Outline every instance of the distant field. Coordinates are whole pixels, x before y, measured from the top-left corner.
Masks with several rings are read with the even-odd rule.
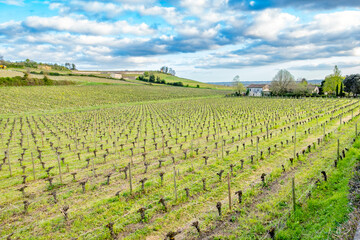
[[[49,78],[53,80],[67,80],[84,83],[95,83],[118,84],[146,84],[146,82],[135,80],[140,74],[124,74],[123,77],[129,79],[125,81],[111,79],[107,79],[107,77],[110,77],[110,74],[105,74],[101,72],[97,71],[61,71],[53,71],[49,71],[50,72],[55,72],[61,74],[66,74],[70,73],[77,74],[82,74],[95,75],[94,77],[84,76],[54,76],[48,75]],[[159,77],[167,82],[171,83],[178,82],[182,82],[186,86],[192,87],[196,88],[198,86],[201,88],[206,88],[226,90],[231,90],[232,88],[228,86],[217,85],[213,84],[204,83],[167,74],[156,72],[149,72]],[[24,69],[17,70],[0,70],[0,77],[7,77],[22,76],[26,70]],[[30,77],[35,78],[42,78],[45,76],[41,74],[30,74]],[[29,71],[34,72],[40,73],[41,69],[29,69]],[[154,86],[158,84],[153,83]]]
[[[220,90],[206,89],[197,89],[180,87],[164,86],[134,85],[127,85],[110,85],[88,86],[47,86],[25,87],[4,87],[0,88],[0,114],[10,114],[27,112],[32,111],[42,111],[89,107],[93,107],[105,105],[114,105],[123,103],[136,102],[159,100],[183,98],[195,97],[218,96],[223,96],[229,92]]]
[[[56,80],[68,80],[77,82],[88,83],[98,83],[117,84],[138,84],[133,82],[128,81],[118,80],[102,78],[93,77],[81,76],[47,76],[51,79]],[[34,77],[36,77],[35,75]]]
[[[48,78],[54,80],[65,80],[77,82],[80,84],[89,84],[89,85],[97,83],[98,84],[104,83],[105,84],[143,84],[137,81],[128,81],[109,79],[106,78],[106,75],[103,74],[98,77],[80,76],[55,76],[47,75]],[[16,70],[0,70],[0,77],[8,77],[23,76],[24,71]],[[42,74],[31,74],[30,72],[29,77],[32,78],[42,78],[45,76]],[[58,72],[64,74],[68,73],[67,72],[55,71],[53,72]],[[34,72],[41,72],[38,70]]]
[[[23,73],[21,72],[9,70],[0,70],[0,77],[10,77],[23,76]]]

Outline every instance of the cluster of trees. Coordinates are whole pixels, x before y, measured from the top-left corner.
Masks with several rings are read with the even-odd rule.
[[[137,81],[138,80],[151,83],[164,84],[176,86],[187,87],[189,87],[189,85],[184,85],[183,82],[167,82],[163,79],[162,79],[158,76],[154,77],[156,76],[152,74],[148,75],[150,74],[147,72],[144,73],[144,74],[137,77]],[[196,86],[199,87],[199,86],[200,85]]]
[[[288,71],[284,69],[281,69],[275,76],[272,81],[270,85],[271,94],[273,95],[280,96],[285,96],[285,95],[289,96],[293,95],[294,96],[302,96],[315,95],[319,93],[315,91],[316,87],[315,85],[308,84],[307,80],[304,78],[298,79],[298,81],[295,81],[295,79],[293,75]]]
[[[358,96],[360,93],[360,74],[353,74],[346,77],[342,76],[341,72],[337,66],[335,66],[332,74],[326,76],[324,80],[322,81],[320,86],[309,84],[305,78],[299,79],[296,82],[293,75],[288,71],[284,69],[280,70],[274,77],[270,85],[271,94],[277,96],[306,96],[323,95],[343,97],[344,96]],[[235,92],[235,95],[242,95],[246,92],[246,88],[244,86],[240,81],[239,76],[235,76],[233,80],[233,84]],[[318,88],[318,91],[315,90]]]
[[[345,92],[353,94],[356,98],[360,93],[360,74],[352,74],[348,76],[347,75],[343,82],[344,86],[345,86],[344,89]]]
[[[53,80],[50,79],[46,76],[40,79],[36,78],[30,78],[28,73],[25,73],[23,77],[18,76],[14,77],[8,77],[0,78],[0,86],[35,86],[44,85],[48,86],[57,85],[71,85],[75,84],[74,82],[65,80],[61,80],[57,81]]]
[[[169,74],[175,76],[176,73],[174,69],[173,71],[173,69],[166,66],[162,66],[164,67],[161,67],[160,71],[164,73]]]
[[[150,74],[150,76],[148,72],[146,72],[142,75],[138,76],[137,80],[145,81],[146,82],[162,84],[166,84],[166,81],[165,80],[160,78],[158,75],[156,78],[154,74]]]
[[[24,60],[26,61],[13,62],[4,60],[4,56],[0,56],[0,65],[5,65],[9,68],[39,68],[42,66],[47,66],[51,68],[53,70],[58,70],[62,71],[67,70],[76,70],[76,66],[74,63],[70,64],[71,63],[65,63],[65,65],[60,65],[56,63],[54,64],[44,63],[38,62],[28,59]]]
[[[357,96],[360,92],[360,74],[354,74],[344,77],[338,67],[339,66],[335,66],[332,74],[326,76],[319,87],[319,95],[338,96],[336,97],[352,96],[350,95]],[[314,94],[311,88],[309,88],[306,79],[302,79],[301,81],[295,82],[293,76],[286,70],[280,70],[277,74],[273,79],[271,83],[270,88],[272,95],[285,95],[289,94],[305,96],[309,94]]]
[[[76,67],[77,66],[73,63],[69,64],[71,63],[65,63],[65,67],[70,70],[77,70]]]

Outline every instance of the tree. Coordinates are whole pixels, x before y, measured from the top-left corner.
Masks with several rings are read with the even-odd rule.
[[[335,95],[338,96],[339,96],[339,85],[336,85]]]
[[[65,63],[65,67],[69,69],[70,71],[71,67],[71,64],[69,63]]]
[[[344,91],[343,90],[343,82],[341,82],[340,87],[339,96],[344,97],[345,95]]]
[[[237,95],[241,95],[242,93],[246,91],[246,89],[242,83],[240,82],[240,78],[237,74],[233,79],[233,84],[235,92]]]
[[[294,76],[288,71],[284,69],[282,69],[276,74],[272,81],[270,85],[270,89],[273,95],[282,95],[286,93],[291,91],[294,88],[295,84]]]
[[[153,82],[154,84],[155,80],[155,77],[152,73],[149,78],[149,82]]]
[[[77,70],[76,67],[76,66],[73,62],[72,65],[71,70]]]
[[[335,64],[335,66],[333,72],[333,74],[331,74],[325,77],[325,79],[323,87],[323,91],[324,93],[333,94],[338,94],[338,89],[339,89],[342,82],[343,78],[341,75],[341,72]]]
[[[307,80],[305,79],[307,78],[300,78],[298,81],[300,82],[298,83],[304,86],[307,86],[308,84]]]
[[[160,70],[162,71],[160,72],[167,73],[168,69],[166,66],[163,66],[163,68],[162,66]]]
[[[351,93],[355,96],[358,96],[356,95],[360,94],[360,74],[351,74],[353,75],[346,76],[346,77],[343,83],[345,87],[344,86],[344,91],[350,93]]]
[[[0,65],[4,65],[5,64],[4,57],[0,55]]]
[[[169,68],[168,71],[168,73],[174,76],[175,76],[175,72],[176,74],[175,70],[174,70],[171,68]]]

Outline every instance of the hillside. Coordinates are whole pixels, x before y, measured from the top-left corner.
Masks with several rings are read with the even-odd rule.
[[[199,86],[199,88],[206,88],[219,89],[230,90],[231,88],[232,87],[218,85],[206,83],[201,82],[189,79],[183,78],[177,76],[173,76],[169,74],[162,73],[157,71],[151,71],[150,70],[149,75],[152,74],[156,77],[159,77],[164,80],[168,83],[182,82],[185,86],[187,85],[190,87],[195,87]],[[123,74],[124,79],[129,78],[137,78],[137,77],[142,74]]]
[[[54,80],[65,80],[77,82],[77,83],[82,85],[105,84],[105,85],[112,84],[118,85],[119,84],[132,84],[143,85],[149,83],[145,81],[140,81],[136,79],[145,72],[141,71],[130,72],[124,71],[117,72],[109,71],[89,71],[51,70],[45,71],[41,69],[37,69],[33,68],[29,69],[10,69],[4,70],[0,70],[0,77],[8,77],[23,76],[25,72],[30,72],[30,78],[43,78],[45,73],[49,79]],[[231,90],[231,87],[206,83],[199,82],[197,81],[170,75],[170,74],[161,73],[156,71],[150,71],[149,74],[153,74],[155,78],[159,77],[161,80],[165,80],[166,83],[175,83],[182,82],[184,87],[201,88],[212,89]],[[113,77],[115,73],[120,73],[122,77],[121,79]],[[164,84],[150,83],[153,85],[162,85]]]

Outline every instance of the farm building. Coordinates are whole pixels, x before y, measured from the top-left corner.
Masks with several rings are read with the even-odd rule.
[[[122,74],[118,73],[111,73],[111,75],[109,75],[113,78],[120,79],[123,77]]]
[[[249,91],[249,96],[259,96],[270,95],[270,91],[269,86],[268,84],[252,84],[247,87],[247,88]]]
[[[310,93],[314,93],[319,94],[319,87],[315,85],[309,84],[308,83],[307,88]]]

